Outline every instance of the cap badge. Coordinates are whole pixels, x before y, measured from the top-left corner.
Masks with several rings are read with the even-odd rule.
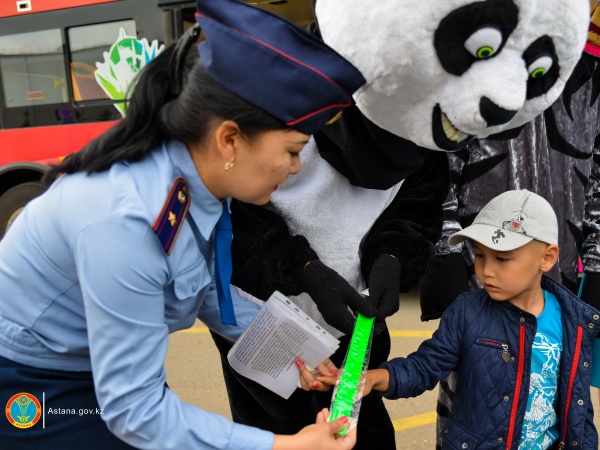
[[[499,229],[497,229],[493,235],[491,237],[492,242],[495,244],[497,244],[498,243],[500,238],[504,238],[505,236],[505,234]]]

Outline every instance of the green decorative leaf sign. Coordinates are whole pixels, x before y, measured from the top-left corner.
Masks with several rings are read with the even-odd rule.
[[[141,69],[164,50],[164,45],[158,46],[158,42],[156,39],[150,45],[146,38],[139,40],[126,34],[125,30],[121,28],[119,34],[118,40],[114,43],[108,52],[104,52],[104,62],[100,62],[96,63],[97,69],[95,73],[96,80],[100,86],[112,100],[125,100],[129,88],[134,78]],[[114,104],[123,117],[125,115],[126,107],[124,102]]]

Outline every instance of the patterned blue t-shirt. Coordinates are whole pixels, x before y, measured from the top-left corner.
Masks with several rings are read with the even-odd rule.
[[[558,439],[558,428],[556,411],[557,393],[563,337],[560,305],[553,294],[544,290],[545,307],[543,311],[537,318],[537,330],[533,345],[529,394],[527,408],[525,415],[519,448],[519,450],[546,450]]]

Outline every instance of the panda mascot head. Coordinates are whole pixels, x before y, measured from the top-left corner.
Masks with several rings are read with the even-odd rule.
[[[316,17],[323,40],[354,64],[368,81],[353,97],[361,113],[378,127],[426,149],[452,151],[464,148],[472,136],[481,138],[523,125],[547,108],[557,99],[581,55],[586,40],[590,11],[589,0],[447,0],[435,2],[419,0],[378,0],[375,4],[361,0],[317,0],[315,6]]]

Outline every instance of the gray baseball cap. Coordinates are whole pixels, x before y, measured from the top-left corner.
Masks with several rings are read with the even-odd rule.
[[[558,231],[557,218],[551,205],[542,197],[527,190],[510,190],[499,195],[486,204],[476,217],[472,225],[452,235],[448,241],[450,245],[455,245],[467,239],[471,239],[487,247],[500,251],[509,251],[520,247],[535,239],[549,244],[558,244]]]

